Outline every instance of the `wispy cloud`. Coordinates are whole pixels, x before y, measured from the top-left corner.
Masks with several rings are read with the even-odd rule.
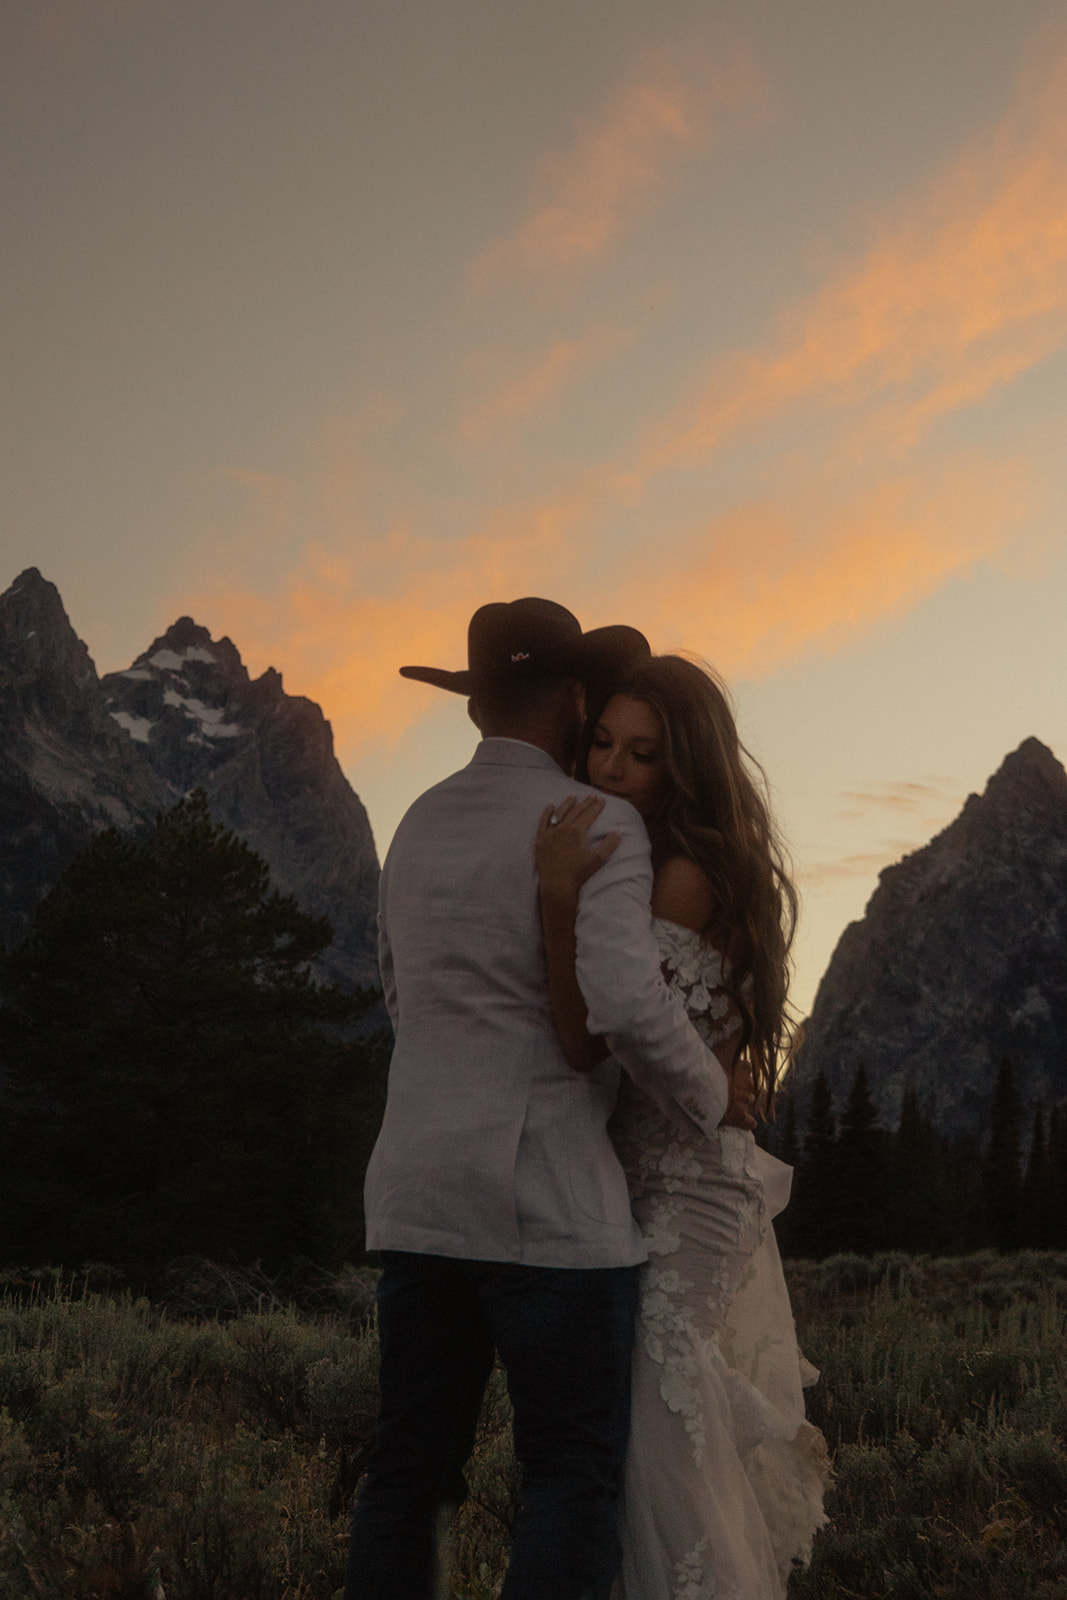
[[[810,647],[838,649],[857,640],[878,622],[902,614],[953,576],[998,553],[1031,503],[1025,472],[1011,464],[968,458],[941,469],[877,482],[847,500],[798,484],[791,504],[756,503],[727,514],[687,540],[673,542],[669,561],[650,550],[647,571],[639,564],[615,592],[623,613],[640,622],[662,647],[684,645],[704,652],[726,673],[763,677]]]
[[[809,863],[798,868],[797,877],[803,893],[807,897],[836,889],[842,885],[864,880],[876,880],[881,873],[928,842],[928,836],[922,838],[901,836],[887,839],[876,849],[844,854],[840,857]]]
[[[842,647],[882,618],[902,611],[969,564],[995,551],[1026,498],[1022,486],[976,460],[960,464],[941,481],[884,484],[850,505],[833,507],[817,500],[788,514],[773,505],[752,505],[705,527],[689,540],[647,548],[622,565],[605,559],[596,484],[525,503],[503,503],[483,514],[474,533],[446,542],[399,523],[383,536],[371,530],[360,501],[358,468],[346,490],[342,458],[306,507],[274,479],[249,484],[276,534],[280,519],[315,524],[298,561],[272,586],[247,584],[253,546],[245,545],[244,580],[195,587],[190,606],[239,639],[255,665],[284,667],[290,687],[323,703],[347,749],[368,741],[393,740],[432,710],[437,695],[398,679],[400,664],[461,665],[468,617],[486,599],[545,592],[574,606],[586,624],[623,619],[643,628],[657,650],[685,647],[702,653],[729,675],[764,676],[811,646]]]
[[[938,776],[924,782],[912,781],[873,782],[860,789],[843,791],[836,821],[846,828],[859,823],[868,838],[882,820],[894,830],[883,837],[875,848],[858,851],[844,850],[839,856],[800,864],[799,877],[806,893],[819,893],[852,881],[875,878],[880,872],[926,844],[959,814],[965,798],[954,780]]]
[[[765,114],[771,100],[768,85],[750,53],[738,45],[716,47],[692,36],[670,48],[646,49],[639,58],[628,81],[613,91],[597,115],[580,126],[570,147],[545,160],[535,180],[527,213],[515,228],[489,245],[471,265],[471,283],[482,288],[504,275],[553,273],[575,269],[604,255],[628,224],[651,205],[672,181],[679,161],[743,119]]]
[[[1041,496],[1024,454],[936,449],[916,442],[935,417],[969,406],[1067,340],[1067,54],[1025,84],[1003,123],[895,213],[856,262],[837,269],[819,294],[784,315],[775,342],[716,361],[695,404],[646,429],[642,448],[587,467],[546,463],[544,494],[525,500],[493,498],[487,482],[469,478],[453,507],[405,507],[395,480],[368,517],[359,451],[342,439],[301,504],[275,480],[249,484],[263,500],[265,525],[289,516],[294,558],[287,573],[264,585],[249,570],[201,600],[260,660],[283,666],[293,686],[321,701],[347,743],[394,738],[436,704],[434,694],[398,680],[395,669],[404,661],[448,665],[461,656],[468,614],[485,599],[546,592],[571,604],[587,623],[624,619],[643,627],[657,649],[696,649],[729,675],[765,676],[810,651],[844,649],[982,562],[1002,559]],[[653,96],[655,114],[632,86],[572,151],[573,190],[557,171],[558,229],[515,233],[506,245],[512,265],[587,260],[665,173],[665,152],[678,152],[693,135],[684,94]],[[485,442],[547,404],[613,348],[614,334],[600,328],[552,343],[515,378],[500,381],[466,416],[467,438]],[[758,496],[739,479],[731,501],[701,521],[679,510],[657,475],[672,464],[713,474],[734,431],[758,425],[765,471]],[[617,159],[617,173],[637,172],[634,188],[605,180],[603,212],[585,245],[578,230],[579,194]],[[798,452],[794,429],[810,423],[810,448]]]
[[[898,782],[873,784],[864,789],[845,791],[841,794],[842,806],[838,813],[839,821],[868,820],[882,812],[918,818],[925,822],[936,821],[938,825],[948,821],[959,809],[961,802],[957,787],[951,779],[943,778],[924,782]]]
[[[634,338],[630,330],[596,328],[580,337],[571,339],[556,339],[525,368],[494,386],[488,396],[469,408],[460,423],[461,435],[471,444],[483,446],[493,441],[502,429],[526,420],[545,407],[563,390]]]
[[[797,875],[805,894],[815,894],[855,880],[875,877],[888,866],[916,847],[915,842],[903,839],[889,842],[877,850],[856,852],[836,858],[800,866]]]
[[[877,409],[860,417],[860,432],[872,432],[880,448],[906,448],[939,417],[975,403],[1067,342],[1067,55],[1026,72],[1013,107],[992,134],[973,145],[877,229],[873,243],[858,260],[837,270],[818,294],[783,314],[777,338],[764,349],[717,358],[699,389],[673,415],[649,430],[636,474],[641,480],[668,466],[699,464],[737,432],[813,404],[835,411],[872,403]]]
[[[275,541],[280,532],[297,555],[273,582],[253,576],[258,560],[254,541],[227,542],[232,557],[225,571],[191,579],[182,603],[216,632],[233,634],[254,673],[272,664],[283,670],[289,691],[309,696],[322,705],[342,745],[352,754],[368,744],[391,744],[433,710],[441,693],[398,678],[400,664],[464,666],[467,620],[486,599],[510,599],[521,593],[548,593],[566,600],[581,546],[574,534],[589,515],[589,501],[579,492],[527,504],[499,506],[482,518],[476,532],[447,541],[398,520],[383,534],[370,521],[364,472],[358,460],[339,450],[322,456],[308,486],[249,476],[249,516],[261,514]]]

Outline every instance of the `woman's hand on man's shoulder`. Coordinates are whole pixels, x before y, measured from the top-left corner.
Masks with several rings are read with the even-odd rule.
[[[616,830],[607,834],[595,844],[587,843],[587,834],[598,819],[605,805],[603,797],[589,794],[583,797],[570,796],[554,806],[546,807],[540,816],[535,839],[535,858],[539,876],[542,901],[552,898],[575,899],[582,885],[609,860],[620,842],[621,836]]]

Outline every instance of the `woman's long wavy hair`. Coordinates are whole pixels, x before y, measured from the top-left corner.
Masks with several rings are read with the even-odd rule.
[[[747,1052],[761,1109],[771,1114],[777,1077],[792,1053],[795,1030],[788,1009],[789,955],[797,918],[797,896],[767,798],[767,782],[761,766],[742,745],[725,688],[711,669],[676,655],[654,656],[611,690],[641,701],[656,711],[663,727],[664,753],[671,782],[667,794],[649,824],[655,863],[681,853],[695,862],[708,877],[715,909],[701,936],[722,954],[726,988],[742,1019],[741,1051]],[[607,703],[604,698],[591,711],[579,763],[583,773],[597,719]]]

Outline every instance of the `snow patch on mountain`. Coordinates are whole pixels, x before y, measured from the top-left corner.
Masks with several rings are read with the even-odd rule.
[[[148,744],[151,730],[154,724],[151,720],[123,711],[110,711],[111,718],[128,732],[135,741]]]

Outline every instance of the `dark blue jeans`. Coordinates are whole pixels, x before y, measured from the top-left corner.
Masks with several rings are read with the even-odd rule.
[[[629,1420],[629,1382],[638,1268],[561,1269],[386,1252],[377,1296],[381,1353],[381,1403],[376,1446],[354,1516],[345,1600],[436,1600],[437,1533],[466,1495],[463,1467],[471,1451],[483,1393],[497,1350],[504,1363],[514,1415],[515,1450],[522,1472],[521,1494],[503,1600],[606,1600],[620,1560],[616,1512]]]

